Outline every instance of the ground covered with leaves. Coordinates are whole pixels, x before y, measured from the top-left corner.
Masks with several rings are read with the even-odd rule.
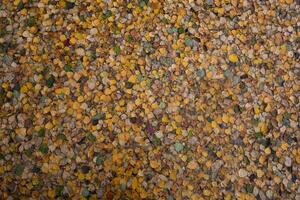
[[[0,0],[0,199],[144,199],[191,200],[214,199],[300,199],[300,102],[300,0],[93,0]]]

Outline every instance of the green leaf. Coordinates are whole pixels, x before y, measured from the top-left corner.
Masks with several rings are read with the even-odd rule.
[[[205,75],[206,73],[204,69],[199,69],[199,71],[198,69],[196,73],[199,78],[201,78],[205,77]]]
[[[42,170],[37,166],[33,166],[32,170],[30,170],[34,173],[38,173]]]
[[[244,163],[245,161],[245,164],[249,165],[250,164],[250,160],[246,157],[248,156],[244,156],[243,161]]]
[[[48,145],[46,143],[42,143],[39,148],[39,151],[44,154],[47,154],[49,150]]]
[[[0,53],[7,53],[7,52],[9,49],[11,45],[11,43],[7,42],[3,42],[5,43],[0,43]]]
[[[73,2],[69,2],[68,0],[65,4],[65,9],[69,9],[67,10],[74,8],[75,7],[75,3]]]
[[[104,11],[104,13],[102,15],[102,19],[105,19],[103,20],[110,18],[108,17],[112,16],[112,11],[108,10]]]
[[[24,165],[19,164],[18,163],[15,167],[14,171],[17,176],[21,176],[25,168]]]
[[[264,135],[260,132],[256,132],[255,135],[256,138],[262,138],[263,136]]]
[[[0,38],[4,37],[8,32],[5,28],[4,28],[0,30]]]
[[[161,140],[155,136],[154,136],[152,141],[154,145],[158,146],[161,145]]]
[[[284,83],[284,79],[280,76],[276,76],[275,81],[280,85],[282,85]]]
[[[46,86],[49,88],[53,87],[55,80],[55,78],[52,74],[46,81]]]
[[[178,152],[182,151],[184,147],[181,143],[177,142],[174,144],[174,146],[176,151]]]
[[[32,27],[36,25],[36,20],[34,16],[31,16],[27,19],[26,24],[28,27]]]
[[[15,90],[13,91],[13,95],[17,100],[20,96],[20,95],[19,91]]]
[[[28,148],[30,149],[27,149],[24,151],[25,155],[29,157],[32,156],[32,155],[34,151],[34,149],[32,148]]]
[[[190,136],[190,137],[194,135],[194,132],[191,130],[188,131],[188,136]]]
[[[62,185],[57,185],[55,189],[56,196],[59,197],[63,196],[63,194],[64,186]]]
[[[213,118],[209,116],[207,119],[208,122],[211,122],[215,120]]]
[[[120,54],[121,50],[120,46],[115,46],[114,49],[114,51],[117,55]]]
[[[163,17],[162,20],[163,23],[168,24],[169,22],[169,20],[167,18]]]
[[[65,141],[67,140],[67,138],[64,134],[60,133],[62,134],[58,134],[57,137],[59,139]]]
[[[232,78],[233,76],[233,74],[231,70],[229,69],[228,69],[224,71],[224,76],[227,78]]]
[[[189,46],[193,46],[193,40],[189,39],[191,38],[186,37],[184,41],[185,43],[185,45]]]
[[[251,118],[251,124],[257,126],[259,123],[259,119],[257,119],[253,118],[252,120]]]
[[[81,20],[82,22],[86,20],[84,19],[87,18],[83,15],[79,15],[80,22]]]
[[[252,193],[254,188],[254,185],[248,184],[246,184],[245,189],[247,193]]]
[[[118,27],[114,27],[113,29],[113,33],[116,35],[118,35],[122,32],[121,31]]]
[[[20,1],[18,5],[17,6],[17,10],[19,11],[23,9],[24,8],[24,4],[23,1]]]
[[[257,41],[255,37],[253,37],[250,42],[251,45],[255,45],[257,42]]]
[[[271,145],[271,143],[270,138],[266,139],[267,138],[263,138],[259,139],[259,141],[260,145],[261,144],[266,148]]]
[[[127,89],[131,89],[132,88],[134,84],[128,81],[125,82],[125,86]]]
[[[87,139],[92,142],[95,142],[96,140],[96,138],[90,131],[87,135]]]
[[[38,132],[38,134],[37,132],[38,137],[45,137],[46,129],[45,128],[41,128]]]
[[[185,29],[183,27],[179,27],[178,29],[178,33],[181,34],[185,32]]]
[[[128,35],[127,37],[127,41],[130,42],[132,42],[134,39],[132,35]]]
[[[148,4],[149,0],[140,0],[139,2],[139,6],[142,7],[143,7]]]
[[[82,196],[87,197],[91,194],[90,193],[88,189],[87,188],[83,188],[81,192]]]
[[[104,160],[102,156],[98,155],[97,155],[96,159],[96,163],[97,165],[101,165],[102,164]]]
[[[97,113],[94,117],[93,115],[92,120],[104,120],[105,118],[105,114],[101,112],[99,113]]]
[[[233,107],[235,113],[240,113],[241,111],[241,109],[239,105],[234,105],[234,109]]]
[[[291,115],[291,114],[286,111],[285,111],[283,115],[284,118],[286,119],[290,119]]]
[[[64,66],[64,70],[67,72],[73,72],[73,68],[71,64],[67,64]]]

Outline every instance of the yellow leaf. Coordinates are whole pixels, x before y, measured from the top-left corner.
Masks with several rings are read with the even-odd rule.
[[[138,106],[142,104],[142,100],[139,98],[138,97],[135,101],[135,104]]]
[[[162,121],[163,123],[167,123],[169,121],[167,117],[165,115],[163,118],[162,116]]]
[[[145,199],[148,195],[146,191],[140,187],[139,190],[140,197],[143,199]]]
[[[271,149],[269,147],[264,150],[267,155],[269,155],[271,153]]]
[[[76,110],[80,108],[80,104],[77,102],[73,102],[72,107],[75,111]]]
[[[175,130],[177,135],[181,135],[182,133],[182,129],[180,128],[176,128],[176,130]]]
[[[287,151],[289,146],[290,145],[285,142],[282,142],[281,147],[283,150]]]
[[[2,88],[4,89],[8,89],[9,85],[7,82],[3,82],[5,83],[2,83]]]
[[[193,194],[191,197],[192,200],[199,200],[199,198],[200,198],[198,194]]]
[[[33,87],[32,83],[28,82],[27,81],[26,86],[29,90],[30,89]]]
[[[26,132],[27,132],[26,128],[18,128],[17,130],[16,128],[16,132],[19,136],[20,135],[24,137],[26,136]]]
[[[191,190],[191,192],[194,188],[194,186],[190,184],[187,185],[188,190]]]
[[[175,181],[177,177],[176,172],[176,170],[172,170],[170,173],[170,178],[174,181]]]
[[[222,7],[220,8],[216,8],[216,12],[221,15],[223,15],[225,11],[226,10]]]
[[[228,57],[229,61],[234,63],[238,62],[238,56],[235,54],[230,54]]]
[[[229,122],[229,118],[227,114],[223,114],[222,119],[222,120],[224,123],[228,123]]]
[[[207,78],[212,78],[213,74],[211,71],[208,71],[206,74]]]
[[[84,101],[84,97],[83,96],[79,96],[77,99],[78,102],[80,103]]]
[[[41,170],[42,172],[47,173],[48,173],[49,169],[49,167],[48,163],[43,163]]]
[[[264,174],[264,172],[260,169],[259,169],[255,172],[257,173],[257,177],[261,178]]]
[[[217,123],[214,121],[212,121],[211,124],[212,128],[217,128]]]
[[[105,96],[106,95],[109,95],[113,92],[109,89],[111,88],[106,88],[104,91]]]
[[[210,196],[211,192],[208,190],[204,190],[203,193],[205,196]]]
[[[132,181],[132,189],[137,189],[138,187],[138,181],[136,177],[134,177]]]
[[[268,124],[265,122],[260,122],[258,126],[259,127],[261,132],[265,134],[268,132]]]
[[[70,40],[70,42],[72,45],[76,44],[77,41],[76,38],[72,37]]]
[[[187,168],[193,170],[197,168],[198,168],[199,165],[198,164],[195,160],[193,160],[189,162],[187,166]]]
[[[127,8],[130,9],[133,7],[132,3],[128,3],[130,4],[127,4]]]
[[[79,173],[78,176],[79,181],[80,180],[84,180],[85,179],[85,175],[83,173]]]
[[[13,4],[15,5],[13,6],[18,6],[18,5],[20,1],[21,0],[14,0]]]
[[[113,153],[113,157],[112,155],[113,162],[119,162],[121,160],[122,156],[120,153]]]
[[[282,181],[281,180],[280,177],[276,176],[274,178],[274,182],[278,184]]]
[[[160,165],[157,161],[153,160],[150,161],[150,166],[155,169],[159,167]]]
[[[228,192],[225,196],[225,200],[230,200],[231,198],[231,194],[229,193]]]
[[[266,112],[270,112],[272,109],[271,105],[269,104],[268,103],[265,109]]]
[[[45,128],[49,130],[53,128],[53,124],[50,122],[48,122],[45,126]]]
[[[60,35],[59,39],[63,42],[64,41],[67,39],[65,35]]]
[[[28,87],[25,85],[23,85],[20,90],[21,93],[27,93],[28,91]]]
[[[49,198],[54,199],[56,195],[56,194],[55,190],[48,190],[48,197],[51,197]]]
[[[256,59],[252,62],[256,65],[258,65],[262,63],[262,59],[260,58]]]
[[[56,90],[55,88],[55,93],[58,94],[58,95],[63,93],[63,89],[61,88],[57,88]]]
[[[137,78],[136,75],[131,75],[128,80],[128,81],[132,83],[136,83],[137,82]]]
[[[177,123],[181,123],[182,121],[182,116],[178,115],[175,116],[175,120]]]
[[[160,188],[164,188],[165,186],[165,182],[162,180],[160,180],[158,184],[158,185]]]
[[[299,153],[296,157],[296,161],[299,165],[300,163],[300,155]]]
[[[259,107],[255,106],[257,107],[254,107],[254,113],[256,114],[260,114],[260,110]]]

